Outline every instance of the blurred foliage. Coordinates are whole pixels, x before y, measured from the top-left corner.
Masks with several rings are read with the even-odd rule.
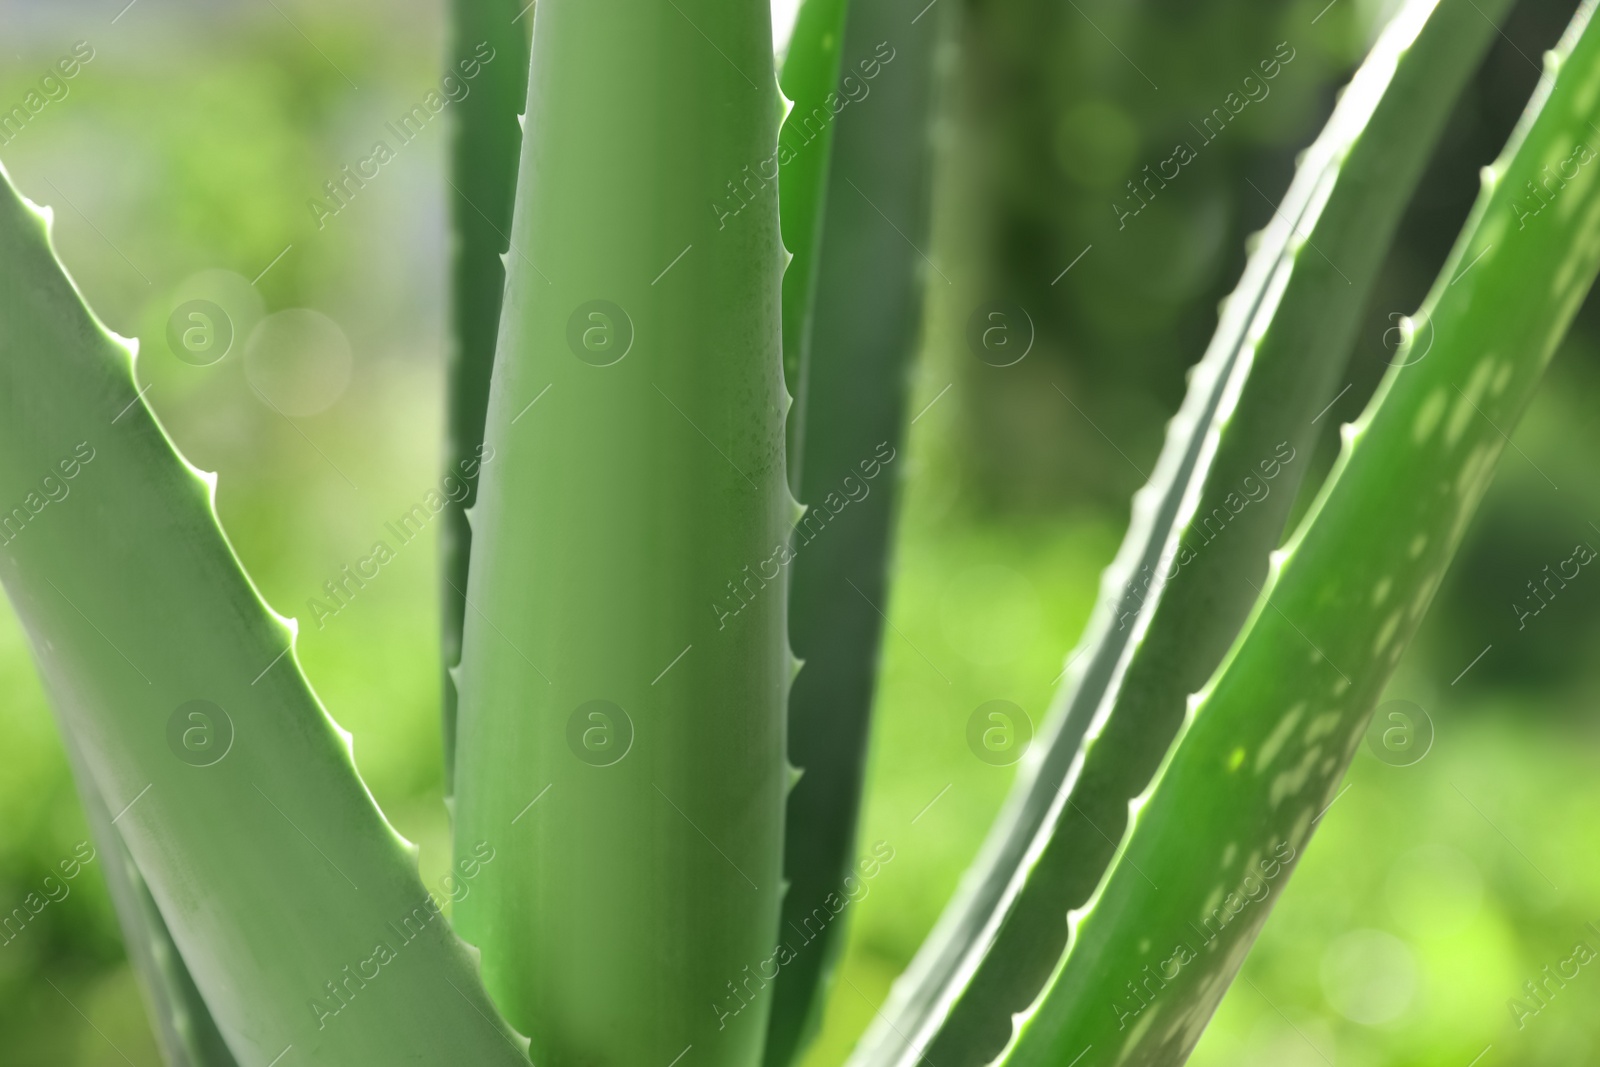
[[[917,382],[913,427],[863,845],[885,840],[896,855],[849,913],[850,948],[811,1067],[838,1064],[940,911],[1003,798],[1013,771],[979,762],[966,747],[966,721],[985,700],[1006,699],[1042,716],[1184,383],[1243,264],[1246,236],[1263,224],[1383,13],[1378,2],[1309,0],[965,0],[959,55],[949,62],[927,351]],[[141,338],[140,383],[177,442],[199,467],[220,472],[219,507],[230,538],[271,604],[302,619],[301,656],[331,711],[355,736],[357,762],[393,823],[422,847],[425,879],[434,880],[448,858],[437,739],[435,551],[432,528],[320,630],[305,604],[439,480],[446,229],[443,122],[431,125],[320,231],[305,202],[435,85],[444,63],[443,7],[424,3],[240,3],[0,0],[6,40],[0,107],[19,101],[77,40],[96,49],[92,60],[0,153],[24,192],[55,207],[57,244],[80,285],[112,328]],[[1600,951],[1600,871],[1586,842],[1596,783],[1600,578],[1585,571],[1519,628],[1518,603],[1580,540],[1600,549],[1598,322],[1588,307],[1519,432],[1451,577],[1390,694],[1423,705],[1438,731],[1432,751],[1414,767],[1388,767],[1365,751],[1194,1060],[1196,1064],[1462,1067],[1492,1044],[1481,1065],[1590,1063],[1600,1045],[1600,980],[1586,967],[1519,1031],[1506,1004],[1583,939]],[[157,1063],[95,861],[0,950],[0,1062],[19,1067]],[[1498,151],[1574,1],[1524,0],[1459,108],[1389,261],[1316,462],[1331,463],[1338,423],[1356,416],[1386,365],[1391,316],[1417,304],[1477,191],[1477,169]],[[0,783],[0,912],[23,905],[86,835],[74,792],[17,623],[0,610],[0,722],[8,767]],[[264,315],[310,307],[332,317],[349,343],[351,375],[323,412],[289,419],[259,398],[294,362],[250,339]],[[1028,308],[1038,335],[1027,359],[1002,369],[975,360],[964,338],[974,308],[997,298]],[[209,368],[181,363],[166,346],[168,315],[196,296],[225,307],[237,332],[228,356]],[[1193,130],[1283,43],[1295,54],[1210,144]],[[1197,154],[1122,230],[1112,204],[1185,140]]]

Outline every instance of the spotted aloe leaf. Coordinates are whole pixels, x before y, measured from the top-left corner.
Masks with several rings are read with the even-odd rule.
[[[1130,532],[1104,583],[1102,599],[1084,642],[1069,662],[1069,681],[1041,756],[1026,772],[974,869],[855,1056],[855,1064],[915,1063],[920,1056],[946,1067],[989,1062],[1012,1037],[1012,1017],[1033,1002],[1067,947],[1069,931],[1059,918],[1088,899],[1109,864],[1127,818],[1126,801],[1145,788],[1182,724],[1188,694],[1205,684],[1251,609],[1309,458],[1310,443],[1335,387],[1390,237],[1458,91],[1482,54],[1507,3],[1472,6],[1472,0],[1415,0],[1395,19],[1351,84],[1262,235],[1172,426],[1152,483],[1136,499]]]
[[[476,72],[472,91],[455,105],[449,182],[452,219],[455,235],[451,272],[451,350],[448,374],[446,476],[463,491],[451,494],[441,538],[443,579],[441,637],[445,670],[442,685],[443,765],[447,797],[453,790],[457,692],[449,669],[459,665],[471,539],[466,513],[476,497],[483,433],[505,282],[504,256],[509,250],[513,198],[528,77],[530,5],[514,0],[453,0],[452,33],[460,73]],[[485,53],[493,59],[485,65],[477,58]]]
[[[800,162],[814,157],[824,136],[835,138],[814,258],[797,255],[785,279],[786,351],[791,330],[804,330],[797,399],[789,420],[797,449],[789,474],[807,511],[795,531],[791,575],[790,640],[803,665],[789,694],[789,758],[800,774],[788,798],[784,870],[788,885],[775,951],[780,962],[766,1056],[767,1067],[783,1067],[814,1033],[845,930],[832,917],[850,883],[886,591],[887,559],[910,362],[920,335],[924,264],[920,252],[928,228],[934,57],[940,17],[919,18],[891,0],[852,0],[843,39],[843,70],[836,60],[826,94],[813,82],[796,102],[785,129]],[[808,317],[788,299],[803,270],[814,282],[814,305]],[[787,239],[792,188],[785,174],[783,210]]]
[[[0,550],[0,581],[24,626],[58,718],[143,878],[160,916],[235,1059],[265,1065],[292,1048],[299,1062],[341,1066],[418,1061],[520,1064],[526,1057],[482,990],[472,953],[452,933],[418,878],[414,850],[385,821],[354,768],[349,738],[329,719],[301,673],[293,649],[293,625],[265,607],[217,526],[213,480],[183,462],[134,387],[130,344],[110,335],[89,311],[50,248],[49,214],[24,200],[0,171],[0,500],[34,504],[53,496]]]
[[[771,996],[745,976],[771,953],[780,900],[786,698],[794,664],[786,641],[786,586],[761,574],[785,546],[795,507],[786,485],[780,307],[784,260],[776,196],[730,201],[729,182],[769,180],[781,116],[767,0],[541,0],[537,20],[504,311],[484,441],[493,451],[475,506],[458,724],[456,842],[510,841],[453,913],[464,936],[482,948],[486,983],[509,1019],[532,1036],[537,1063],[669,1064],[691,1047],[694,1064],[742,1067],[760,1059]]]
[[[1595,3],[1586,0],[1558,50],[1547,57],[1545,78],[1501,158],[1485,170],[1480,200],[1374,399],[1357,423],[1344,427],[1342,455],[1304,522],[1273,562],[1250,620],[1216,675],[1192,700],[1178,739],[1150,787],[1133,800],[1121,852],[1087,903],[1047,918],[1070,932],[1070,945],[1041,996],[1023,1014],[1003,1061],[1009,1065],[1062,1064],[1092,1049],[1096,1063],[1167,1064],[1187,1057],[1265,921],[1275,894],[1293,870],[1363,736],[1372,708],[1430,604],[1508,439],[1600,267],[1600,173],[1593,166],[1600,109],[1600,32],[1590,23]],[[1087,747],[1091,767],[1113,736],[1107,731]]]

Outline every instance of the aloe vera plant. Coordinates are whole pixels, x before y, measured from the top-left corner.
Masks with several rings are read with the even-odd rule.
[[[105,331],[54,255],[49,216],[0,176],[0,500],[27,500],[48,477],[74,480],[74,500],[4,543],[0,580],[29,633],[165,1057],[199,1067],[375,1063],[704,1064],[779,1067],[796,1062],[816,1028],[843,937],[832,905],[853,876],[910,363],[921,321],[940,14],[875,0],[806,0],[779,76],[762,0],[542,0],[536,11],[494,0],[458,0],[457,42],[489,41],[500,60],[458,117],[450,197],[457,231],[448,459],[479,479],[444,538],[443,733],[456,871],[474,885],[447,914],[357,775],[351,744],[300,674],[292,623],[265,606],[218,526],[212,477],[182,459],[136,387],[135,345]],[[1507,438],[1600,266],[1600,203],[1589,136],[1600,129],[1600,38],[1585,0],[1394,363],[1297,532],[1273,552],[1391,238],[1448,115],[1511,0],[1408,0],[1378,41],[1267,224],[1197,368],[1040,746],[967,880],[851,1064],[1179,1064],[1193,1048],[1337,788],[1375,702],[1440,583]],[[1561,185],[1534,213],[1518,198],[1554,170]]]
[[[706,1063],[747,1063],[760,1054],[767,997],[712,1012],[750,965],[768,956],[777,919],[786,766],[783,706],[793,668],[785,631],[786,588],[751,571],[784,542],[794,507],[786,485],[779,311],[783,258],[776,195],[758,195],[724,226],[706,206],[721,189],[773,154],[780,115],[767,6],[747,0],[647,4],[557,1],[538,10],[526,132],[495,384],[483,439],[494,454],[475,505],[456,770],[458,853],[479,839],[505,843],[505,853],[455,913],[464,936],[483,950],[486,982],[541,1062],[668,1062],[692,1044]]]
[[[1543,170],[1585,148],[1600,114],[1600,38],[1585,2],[1558,50],[1547,56],[1545,79],[1502,157],[1484,171],[1484,189],[1471,219],[1414,322],[1419,324],[1364,415],[1343,432],[1344,451],[1311,512],[1273,564],[1251,619],[1216,675],[1193,699],[1178,742],[1149,790],[1138,799],[1127,844],[1088,908],[1070,919],[1078,939],[1020,1030],[1007,1062],[1052,1063],[1088,1044],[1117,1049],[1121,1062],[1159,1062],[1186,1057],[1265,918],[1267,909],[1238,907],[1237,881],[1288,875],[1359,742],[1372,707],[1425,612],[1507,441],[1501,429],[1515,424],[1600,267],[1600,206],[1594,177],[1576,168],[1554,213],[1520,227],[1516,200]],[[1150,1000],[1108,1011],[1083,991],[1114,989],[1114,973],[1140,970],[1158,957],[1180,961],[1172,979]],[[1202,801],[1185,783],[1221,772],[1233,788],[1208,791]],[[1169,888],[1157,904],[1145,877]]]
[[[1008,1044],[1011,1015],[1027,1009],[1066,946],[1067,929],[1053,918],[1084,904],[1095,889],[1128,819],[1127,802],[1146,786],[1183,721],[1188,695],[1204,685],[1255,600],[1298,483],[1305,474],[1314,420],[1334,392],[1363,302],[1381,264],[1382,239],[1391,233],[1454,97],[1487,45],[1495,27],[1469,5],[1427,0],[1403,8],[1356,77],[1262,236],[1172,428],[1154,479],[1137,500],[1135,521],[1104,585],[1104,595],[1063,697],[1052,734],[1032,777],[1023,783],[973,873],[966,896],[954,903],[861,1049],[861,1060],[987,1062]],[[1095,740],[1096,760],[1083,747],[1089,736]]]
[[[22,200],[5,174],[0,217],[6,309],[0,329],[0,390],[5,406],[0,482],[6,499],[25,500],[45,478],[76,477],[87,510],[82,521],[12,539],[0,567],[7,594],[24,619],[57,714],[138,870],[233,1056],[244,1063],[268,1063],[291,1047],[314,1062],[355,1064],[423,1056],[437,1063],[462,1054],[477,1063],[519,1062],[524,1055],[484,994],[469,950],[452,933],[417,876],[414,851],[386,822],[353,770],[349,739],[329,718],[302,677],[293,651],[294,627],[262,604],[216,524],[213,480],[182,461],[141,399],[133,382],[134,346],[113,336],[87,311],[48,243],[49,214]]]

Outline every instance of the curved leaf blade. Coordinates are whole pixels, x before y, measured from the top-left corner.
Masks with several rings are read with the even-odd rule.
[[[793,257],[785,271],[782,286],[782,343],[786,387],[792,399],[788,428],[789,481],[792,491],[798,494],[802,469],[806,352],[811,339],[811,319],[835,128],[827,97],[838,90],[848,0],[803,0],[780,71],[780,88],[791,108],[780,129],[778,157],[780,224],[784,245]],[[726,227],[728,219],[719,217],[719,225]]]
[[[1175,419],[1153,481],[1137,498],[1129,534],[1103,585],[1102,602],[1073,662],[1079,662],[1043,757],[1021,783],[958,896],[858,1050],[853,1063],[912,1063],[923,1054],[943,1067],[989,1062],[1012,1037],[1012,1016],[1031,1004],[1066,948],[1067,932],[1056,917],[1087,900],[1111,860],[1129,799],[1145,787],[1181,725],[1188,695],[1205,683],[1249,612],[1306,466],[1316,416],[1332,394],[1393,229],[1458,91],[1486,47],[1495,26],[1463,0],[1417,0],[1392,25],[1352,83],[1263,234]],[[1099,759],[1084,763],[1083,739],[1098,739]]]
[[[825,129],[836,138],[815,262],[815,305],[805,338],[798,397],[790,415],[800,453],[791,467],[791,481],[808,510],[794,530],[789,641],[803,663],[789,694],[788,760],[801,772],[787,800],[784,873],[788,883],[777,942],[793,956],[778,970],[766,1058],[767,1067],[783,1067],[814,1035],[844,936],[843,921],[819,921],[847,891],[853,863],[880,641],[888,589],[887,566],[910,368],[920,336],[924,272],[921,256],[930,222],[934,55],[940,36],[938,15],[910,24],[902,7],[884,0],[852,0],[843,45],[855,99]],[[824,96],[812,93],[791,112],[787,130],[828,114]],[[813,265],[797,254],[784,281],[788,284]]]
[[[1194,699],[1178,742],[1151,788],[1136,800],[1124,850],[1086,907],[1068,916],[1073,942],[1043,997],[1026,1013],[1005,1064],[1057,1065],[1093,1046],[1107,1064],[1181,1063],[1194,1045],[1270,912],[1270,892],[1289,876],[1361,741],[1370,712],[1424,613],[1493,474],[1496,459],[1600,267],[1600,175],[1591,167],[1600,112],[1600,34],[1590,22],[1595,3],[1586,0],[1511,142],[1487,173],[1480,201],[1416,320],[1419,324],[1361,419],[1345,429],[1345,448],[1318,501],[1286,548],[1274,556],[1269,579],[1247,627],[1217,675]],[[1525,185],[1562,160],[1573,164],[1550,208],[1526,219]]]
[[[354,768],[349,739],[326,714],[301,673],[293,649],[293,624],[267,609],[218,529],[213,480],[185,464],[135,390],[129,344],[109,334],[91,314],[56,258],[48,237],[49,215],[23,200],[0,170],[0,501],[25,501],[46,476],[71,482],[71,496],[7,536],[0,579],[26,630],[57,715],[103,798],[218,1026],[236,1059],[266,1064],[292,1046],[299,1062],[341,1067],[406,1061],[524,1063],[526,1058],[482,991],[471,952],[451,932],[416,875],[414,849],[387,824]],[[204,730],[203,760],[184,742],[191,724]],[[404,938],[392,924],[415,924]]]

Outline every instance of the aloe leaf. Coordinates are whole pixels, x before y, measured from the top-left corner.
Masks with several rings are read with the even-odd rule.
[[[1484,172],[1484,188],[1471,217],[1371,405],[1355,424],[1345,427],[1342,454],[1307,518],[1273,562],[1252,618],[1215,677],[1193,699],[1177,743],[1149,789],[1129,804],[1131,826],[1119,856],[1087,904],[1049,918],[1071,929],[1072,943],[1041,998],[1024,1013],[1005,1064],[1061,1064],[1093,1047],[1097,1063],[1168,1064],[1185,1059],[1238,969],[1359,746],[1373,705],[1424,615],[1514,428],[1600,267],[1600,154],[1592,148],[1600,115],[1600,33],[1590,24],[1594,0],[1586,0],[1557,52],[1547,57],[1545,78],[1501,158]],[[1089,745],[1092,762],[1108,733]]]
[[[1069,666],[1070,678],[1041,758],[1028,769],[962,889],[857,1052],[854,1063],[914,1062],[921,1054],[944,1067],[989,1061],[1011,1036],[1011,1017],[1032,1002],[1066,947],[1067,931],[1053,919],[1087,899],[1110,860],[1129,799],[1144,787],[1181,726],[1188,694],[1205,682],[1248,614],[1307,463],[1316,420],[1333,392],[1389,238],[1455,97],[1486,47],[1495,27],[1466,0],[1416,0],[1394,21],[1348,89],[1261,237],[1172,427],[1152,483],[1136,499],[1129,534],[1105,580],[1094,620]],[[1098,758],[1084,762],[1081,742],[1097,737]],[[1478,6],[1498,17],[1507,3]]]
[[[168,1067],[236,1067],[237,1063],[216,1025],[132,857],[112,821],[113,813],[108,809],[70,737],[66,747],[91,834],[123,936],[129,962],[143,991],[156,1038]]]
[[[786,698],[793,662],[787,643],[785,583],[760,577],[785,546],[795,507],[785,481],[780,305],[784,256],[772,183],[780,113],[767,0],[543,0],[538,15],[505,306],[484,442],[492,451],[472,514],[474,532],[458,723],[456,839],[510,842],[453,913],[465,937],[483,948],[485,981],[507,1017],[532,1037],[540,1064],[668,1064],[692,1045],[694,1064],[744,1066],[759,1060],[771,995],[758,971],[769,966],[780,901]],[[728,188],[748,181],[747,201]]]
[[[50,248],[48,213],[24,201],[0,171],[0,495],[8,508],[0,579],[27,632],[57,715],[105,802],[228,1046],[241,1062],[265,1065],[292,1047],[297,1063],[345,1066],[397,1062],[525,1062],[479,984],[471,954],[427,902],[412,849],[384,820],[354,769],[349,740],[319,705],[293,656],[293,626],[264,606],[216,524],[213,480],[184,463],[134,389],[130,344],[108,333],[87,308]],[[410,937],[396,930],[415,916]]]
[[[789,418],[787,447],[790,486],[798,492],[802,467],[802,449],[798,436],[803,429],[805,350],[810,341],[816,273],[835,123],[829,96],[837,101],[847,0],[804,0],[798,11],[788,48],[781,65],[780,87],[791,108],[779,132],[780,227],[784,245],[793,258],[785,272],[782,285],[782,347],[786,388],[794,400]]]
[[[455,236],[451,269],[452,346],[448,369],[446,475],[463,489],[450,495],[441,541],[443,575],[441,636],[443,657],[442,702],[443,761],[446,797],[453,793],[457,693],[449,669],[459,665],[471,540],[466,511],[476,499],[485,419],[505,282],[504,254],[508,251],[521,131],[520,119],[526,100],[529,57],[528,23],[535,16],[520,0],[456,0],[451,6],[456,76],[477,68],[468,94],[455,105],[450,177],[452,222]],[[480,62],[484,46],[492,62]]]
[[[887,590],[887,555],[900,465],[895,462],[904,431],[908,369],[919,339],[929,214],[932,104],[939,15],[912,22],[902,6],[882,0],[853,0],[844,34],[845,80],[835,79],[835,99],[846,103],[825,129],[836,138],[814,268],[797,253],[786,277],[786,316],[791,280],[815,277],[815,301],[805,339],[797,402],[790,416],[800,450],[790,476],[808,510],[796,530],[791,576],[790,641],[803,663],[789,695],[789,758],[801,773],[788,798],[784,870],[788,884],[778,939],[795,957],[779,970],[766,1058],[769,1067],[786,1065],[814,1034],[845,931],[835,912],[851,885],[871,709]],[[822,99],[807,109],[808,100],[798,100],[785,129],[803,131],[832,111]],[[791,221],[788,176],[784,177],[785,226]]]

